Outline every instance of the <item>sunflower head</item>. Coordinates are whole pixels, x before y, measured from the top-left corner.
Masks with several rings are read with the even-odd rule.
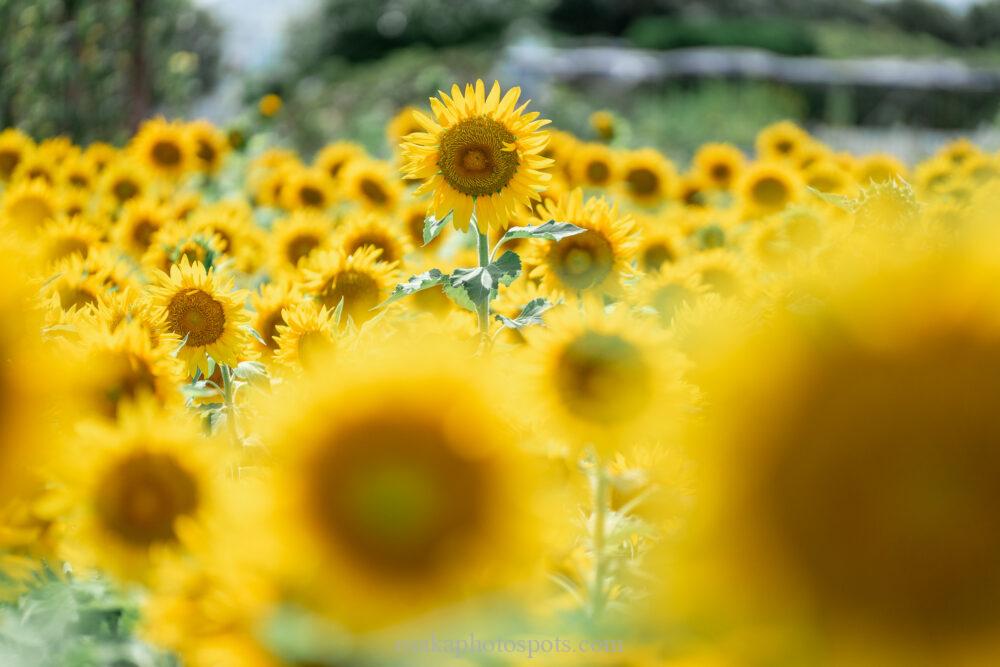
[[[39,231],[45,223],[55,216],[57,209],[56,192],[39,179],[15,184],[3,191],[2,200],[2,216],[6,224],[21,232],[29,233]]]
[[[161,118],[145,121],[130,144],[129,149],[133,156],[155,174],[172,179],[180,177],[197,164],[197,148],[190,135],[180,122],[169,122]]]
[[[733,145],[716,143],[703,145],[696,153],[693,162],[696,170],[711,183],[714,188],[721,190],[729,190],[739,178],[746,165],[746,158],[740,149]]]
[[[653,149],[641,149],[627,154],[624,159],[621,170],[623,186],[629,198],[636,203],[643,206],[655,206],[673,194],[678,185],[675,167],[660,153]]]
[[[743,204],[745,217],[752,218],[764,216],[781,211],[800,197],[804,188],[800,175],[794,170],[778,162],[760,162],[752,165],[745,171],[737,189]]]
[[[423,181],[416,194],[432,193],[431,213],[440,218],[453,211],[455,227],[463,230],[467,228],[475,208],[477,223],[483,232],[490,227],[506,226],[517,209],[535,199],[549,177],[544,171],[552,162],[541,155],[548,138],[540,129],[549,121],[537,119],[537,113],[524,113],[527,104],[517,107],[521,89],[513,88],[501,97],[500,84],[495,82],[488,95],[481,80],[467,86],[464,92],[455,84],[450,96],[442,92],[431,100],[433,120],[419,112],[412,113],[424,131],[411,134],[402,147],[405,176]]]
[[[316,253],[327,249],[334,225],[330,218],[315,211],[299,210],[275,222],[272,228],[271,259],[272,270],[279,274],[294,271]]]
[[[353,161],[343,175],[344,195],[361,206],[364,210],[382,213],[392,212],[397,206],[402,195],[402,187],[386,163],[370,159]]]
[[[11,180],[19,164],[34,148],[32,140],[22,132],[14,128],[8,128],[0,132],[0,181],[7,182]]]
[[[190,142],[193,146],[195,159],[199,169],[204,172],[210,174],[216,173],[219,169],[230,148],[229,144],[224,133],[209,121],[195,121],[185,125],[190,137]]]
[[[406,233],[388,219],[372,214],[353,215],[343,222],[338,229],[334,243],[347,255],[351,255],[361,249],[370,247],[380,250],[379,260],[388,263],[401,263],[407,254],[413,250]]]
[[[313,167],[325,173],[333,183],[340,183],[345,169],[356,161],[370,159],[366,151],[361,145],[351,142],[336,142],[326,146],[317,153],[313,162]]]
[[[366,321],[375,315],[372,309],[387,298],[395,280],[396,266],[379,260],[381,250],[371,247],[365,247],[348,256],[343,251],[330,251],[321,253],[304,266],[305,290],[327,308],[333,310],[343,301],[344,324],[350,319],[359,324]]]

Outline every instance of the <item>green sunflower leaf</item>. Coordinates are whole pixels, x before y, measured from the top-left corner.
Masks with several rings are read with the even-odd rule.
[[[502,256],[487,267],[487,270],[495,280],[506,286],[510,285],[518,276],[521,270],[521,263],[520,258],[515,252],[508,250]]]
[[[342,317],[343,310],[344,304],[344,297],[342,296],[337,305],[333,313],[334,324],[339,327]]]
[[[453,215],[453,210],[440,219],[438,219],[433,216],[426,216],[423,231],[423,245],[427,245],[433,241],[441,232],[451,219]]]
[[[457,269],[449,276],[445,276],[449,284],[445,288],[445,293],[459,305],[467,309],[475,311],[475,305],[494,298],[499,285],[509,285],[521,272],[521,262],[519,256],[512,251],[507,251],[499,259],[485,267]],[[464,291],[464,297],[457,294],[457,290]]]
[[[405,282],[397,284],[392,293],[387,299],[372,309],[373,310],[382,308],[396,301],[405,297],[441,284],[448,280],[449,276],[436,269],[432,269],[424,273],[411,277]]]
[[[243,328],[254,338],[260,343],[266,347],[267,345],[266,341],[264,340],[262,336],[255,328],[250,325],[244,325]]]
[[[524,306],[517,317],[512,319],[499,314],[496,315],[496,319],[502,323],[505,327],[513,329],[520,329],[534,325],[541,325],[544,323],[541,315],[554,306],[551,302],[544,298],[536,298]]]
[[[581,233],[587,230],[570,223],[550,220],[540,225],[534,226],[513,227],[509,229],[499,241],[498,247],[511,240],[521,238],[542,239],[556,241]]]

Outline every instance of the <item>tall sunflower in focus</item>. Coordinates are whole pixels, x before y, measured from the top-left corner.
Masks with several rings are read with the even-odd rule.
[[[244,308],[245,294],[241,291],[234,291],[232,279],[223,280],[213,271],[207,271],[201,263],[191,264],[185,256],[180,264],[171,266],[169,274],[157,270],[153,275],[154,285],[149,288],[154,304],[166,314],[168,330],[180,337],[184,343],[178,354],[192,375],[196,369],[209,376],[208,356],[219,363],[234,366],[246,355],[248,347],[248,333],[245,328],[250,319]]]
[[[514,87],[502,96],[499,83],[495,82],[488,95],[480,79],[475,85],[468,84],[463,92],[457,85],[453,86],[450,97],[442,92],[430,101],[434,116],[433,120],[419,112],[412,112],[425,131],[409,135],[402,146],[403,172],[408,177],[423,180],[416,194],[433,193],[429,213],[441,219],[452,211],[455,227],[466,230],[475,210],[478,227],[484,232],[491,227],[505,226],[518,208],[537,198],[550,177],[545,171],[553,162],[541,155],[547,144],[547,134],[539,130],[549,121],[538,118],[537,112],[524,113],[527,103],[517,107],[521,89]]]
[[[339,364],[323,363],[305,381],[268,400],[261,436],[275,454],[276,466],[263,535],[273,535],[283,555],[267,565],[293,602],[324,614],[350,631],[363,632],[391,625],[482,593],[502,591],[513,582],[531,576],[537,561],[537,527],[533,506],[539,499],[529,461],[517,450],[516,441],[477,378],[488,376],[475,360],[438,347],[414,351],[412,343],[385,346],[377,357]]]

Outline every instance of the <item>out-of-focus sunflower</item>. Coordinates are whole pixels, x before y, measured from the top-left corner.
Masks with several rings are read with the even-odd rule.
[[[741,256],[731,250],[723,248],[717,248],[688,256],[683,260],[679,270],[688,271],[698,276],[699,280],[708,290],[723,297],[744,296],[755,289],[755,278],[751,268]]]
[[[968,160],[977,155],[981,154],[981,149],[968,139],[963,137],[948,143],[939,150],[936,156],[955,166],[961,166]]]
[[[333,244],[347,255],[351,255],[363,248],[373,247],[382,251],[378,260],[390,263],[401,263],[406,255],[412,251],[412,247],[405,233],[388,219],[374,214],[355,214],[341,223],[337,230]]]
[[[386,299],[395,283],[396,275],[396,265],[379,261],[380,249],[369,247],[350,255],[337,251],[322,252],[310,259],[303,269],[305,292],[314,295],[327,309],[335,309],[343,299],[343,320],[345,324],[349,316],[357,324],[363,323],[375,315],[371,309]]]
[[[273,536],[283,555],[269,567],[292,603],[323,613],[346,629],[361,633],[392,625],[484,592],[503,592],[511,583],[531,577],[536,571],[537,519],[531,504],[539,502],[529,461],[519,453],[515,439],[478,381],[481,360],[436,347],[417,351],[403,343],[385,348],[377,358],[322,364],[303,382],[270,400],[261,437],[274,452],[277,461],[265,533]]]
[[[860,186],[866,187],[872,183],[880,183],[900,179],[906,180],[910,177],[906,165],[893,156],[886,154],[880,153],[866,156],[858,161],[856,167],[855,178]]]
[[[57,197],[57,213],[67,217],[74,217],[78,216],[93,220],[92,215],[96,213],[100,220],[110,222],[107,216],[95,210],[93,199],[90,193],[75,189],[69,190],[62,190]]]
[[[166,314],[152,305],[138,287],[127,285],[123,288],[106,291],[98,296],[96,308],[89,316],[90,326],[97,330],[101,330],[113,335],[119,328],[133,325],[141,328],[153,349],[163,346],[172,351],[180,343],[180,337],[167,330]]]
[[[8,128],[0,132],[0,181],[6,182],[11,179],[19,163],[35,148],[31,139],[21,131],[14,128]]]
[[[53,160],[37,150],[24,155],[15,169],[11,181],[16,182],[23,182],[39,180],[50,186],[56,185],[59,166]]]
[[[196,146],[182,124],[175,121],[169,122],[161,117],[144,122],[130,142],[128,150],[135,158],[148,168],[151,173],[170,179],[176,179],[197,166]]]
[[[645,272],[657,271],[666,266],[672,265],[684,257],[689,251],[684,237],[676,227],[658,220],[653,220],[648,224],[644,226],[635,254],[639,269]]]
[[[218,171],[230,149],[230,146],[224,133],[212,123],[204,120],[199,120],[187,123],[186,128],[194,148],[195,159],[199,169],[208,174],[214,174]]]
[[[611,112],[607,110],[599,110],[590,114],[588,121],[591,127],[601,141],[610,142],[615,138],[617,122],[615,115]]]
[[[198,523],[217,501],[213,488],[218,470],[224,468],[225,457],[215,450],[212,440],[200,436],[196,425],[182,414],[157,412],[150,404],[140,404],[123,412],[115,425],[90,424],[82,430],[73,446],[73,454],[62,457],[66,467],[61,473],[77,515],[67,547],[69,560],[86,566],[96,566],[127,580],[143,580],[158,561],[179,555],[183,551],[185,536],[194,534]],[[76,455],[80,451],[88,452],[86,456]]]
[[[387,163],[374,160],[355,160],[343,174],[342,190],[343,196],[361,205],[364,209],[381,213],[391,213],[397,207],[402,196],[402,187],[395,177],[391,168]]]
[[[531,249],[532,261],[536,266],[530,277],[540,279],[548,289],[572,295],[586,293],[615,295],[619,293],[636,248],[632,218],[622,213],[603,198],[590,198],[584,204],[582,190],[576,189],[552,205],[544,207],[543,214],[538,222],[553,220],[571,223],[587,231],[555,242],[538,243]]]
[[[351,142],[343,141],[332,143],[327,145],[317,153],[313,161],[313,167],[324,172],[334,184],[340,184],[345,169],[355,162],[370,159],[362,145]]]
[[[141,259],[141,264],[147,272],[161,271],[166,272],[170,271],[172,266],[186,260],[191,263],[198,263],[210,269],[215,268],[224,256],[222,238],[217,234],[192,229],[189,224],[174,222],[166,225],[155,233],[148,249]]]
[[[251,274],[258,263],[260,254],[265,243],[264,233],[254,221],[252,208],[243,200],[225,200],[200,206],[189,218],[189,225],[192,231],[210,236],[218,236],[221,240],[223,252],[234,261],[236,268]]]
[[[296,371],[315,368],[317,361],[333,353],[338,345],[339,327],[334,317],[334,312],[314,301],[303,300],[286,308],[282,313],[282,323],[275,326],[276,334],[273,339],[277,349],[274,354],[275,362],[289,371]]]
[[[622,185],[628,197],[634,202],[643,206],[656,206],[671,196],[677,185],[677,175],[673,164],[658,151],[648,148],[629,152],[622,158],[621,171]]]
[[[87,264],[85,258],[77,254],[72,254],[53,265],[50,271],[51,278],[42,286],[41,295],[45,298],[55,297],[54,301],[63,311],[76,310],[96,306],[100,295],[108,289],[106,270],[94,271],[93,264]]]
[[[691,306],[703,295],[708,292],[708,288],[701,281],[697,273],[680,267],[666,266],[659,270],[645,275],[641,280],[630,288],[632,303],[654,309],[661,325],[668,328],[672,326],[676,314],[682,308]]]
[[[427,213],[427,201],[413,201],[402,208],[399,214],[403,229],[409,239],[411,245],[415,248],[427,251],[432,251],[440,247],[447,235],[447,230],[444,230],[428,244],[424,246],[423,234]]]
[[[170,267],[170,274],[156,270],[153,275],[154,284],[148,288],[155,305],[165,312],[168,330],[182,338],[183,344],[177,355],[186,363],[189,374],[199,369],[205,376],[209,375],[208,356],[220,364],[234,366],[246,356],[249,342],[246,327],[251,320],[244,308],[245,292],[233,289],[232,279],[222,279],[213,271],[207,271],[201,263],[191,264],[185,256],[179,263]]]
[[[329,208],[334,202],[336,198],[336,193],[325,174],[318,170],[301,167],[284,171],[284,180],[280,193],[282,205],[288,210],[309,209],[322,212]]]
[[[423,181],[416,194],[433,193],[430,212],[440,219],[452,211],[455,227],[467,230],[474,208],[478,226],[483,233],[491,227],[505,226],[518,207],[535,199],[550,177],[545,171],[553,162],[541,156],[547,142],[547,134],[539,130],[549,121],[538,118],[537,112],[524,113],[527,103],[517,107],[521,89],[512,88],[502,95],[500,85],[496,81],[488,94],[481,79],[474,85],[467,85],[464,92],[455,84],[449,96],[442,92],[430,101],[435,119],[428,118],[418,111],[413,114],[426,131],[412,134],[402,147],[405,176]]]
[[[796,171],[778,162],[757,162],[747,168],[737,187],[737,191],[744,208],[744,217],[755,218],[778,212],[799,199],[804,188],[800,175]]]
[[[300,210],[276,221],[271,231],[271,270],[280,275],[295,270],[315,253],[329,249],[331,236],[333,231],[333,222],[328,216],[308,210]]]
[[[645,439],[654,440],[667,434],[678,425],[686,411],[692,408],[693,393],[683,379],[686,363],[682,355],[670,347],[662,332],[651,321],[630,315],[624,307],[608,313],[598,304],[589,303],[582,309],[571,307],[560,308],[547,317],[547,326],[525,332],[534,354],[525,380],[528,394],[523,405],[536,405],[545,412],[539,413],[539,424],[578,451],[591,443],[605,456]]]
[[[261,97],[258,103],[258,110],[260,114],[266,118],[271,118],[278,114],[284,105],[284,102],[281,96],[275,93],[270,93]]]
[[[263,284],[258,290],[251,295],[251,307],[253,312],[252,325],[264,341],[263,345],[255,339],[255,344],[261,353],[268,357],[277,349],[276,337],[278,333],[278,325],[286,324],[283,311],[291,308],[301,302],[303,298],[295,285],[288,281],[282,281]]]
[[[714,188],[721,190],[730,190],[739,179],[746,166],[746,157],[740,149],[730,144],[718,143],[712,143],[701,146],[694,156],[693,161],[694,167],[711,183]]]
[[[44,261],[50,263],[62,260],[72,255],[77,255],[82,258],[87,256],[91,249],[98,247],[102,235],[100,230],[80,217],[71,217],[61,216],[45,224],[40,233],[38,241]]]
[[[420,110],[413,106],[406,106],[399,110],[386,127],[386,135],[389,145],[392,150],[397,150],[402,142],[411,134],[425,131],[412,112]]]
[[[135,198],[126,202],[122,208],[115,226],[112,231],[113,237],[118,246],[136,258],[141,258],[149,248],[157,232],[165,226],[172,217],[164,205],[154,200],[145,198]]]
[[[822,291],[824,298],[807,311],[782,310],[748,336],[738,337],[713,354],[704,378],[712,407],[688,441],[698,464],[701,499],[689,547],[660,564],[672,583],[671,604],[690,602],[699,618],[711,607],[713,617],[768,637],[756,662],[775,659],[796,664],[992,664],[998,658],[1000,576],[993,564],[1000,537],[1000,497],[994,481],[1000,467],[993,389],[1000,369],[1000,298],[995,260],[965,249],[912,261],[894,256],[894,262],[840,267],[835,278],[802,288]]]
[[[3,194],[1,215],[5,224],[9,227],[22,233],[37,233],[47,221],[53,218],[57,209],[56,192],[41,180],[17,183],[7,188]]]
[[[151,187],[151,178],[146,169],[131,160],[118,159],[109,164],[102,175],[101,184],[101,190],[110,205],[116,208],[122,205],[129,200],[149,194]]]
[[[704,209],[710,207],[711,184],[706,178],[699,173],[695,172],[687,174],[680,178],[676,185],[676,196],[680,203],[690,209]]]
[[[94,142],[85,149],[83,155],[84,159],[89,163],[94,173],[98,175],[102,174],[108,165],[112,163],[118,156],[118,149],[110,144],[103,142]]]
[[[89,162],[81,155],[66,160],[60,167],[57,174],[57,183],[65,188],[89,191],[93,189],[98,176]]]
[[[621,164],[617,153],[607,145],[596,143],[580,143],[575,146],[570,159],[571,184],[586,188],[608,188],[617,183],[620,173]]]
[[[852,173],[846,170],[836,163],[829,160],[821,160],[812,164],[801,173],[805,185],[822,193],[845,196],[851,196],[855,194],[857,187]]]
[[[804,154],[812,140],[808,133],[796,124],[789,121],[783,121],[769,126],[760,131],[756,139],[757,156],[759,160],[765,160],[787,161],[798,166]]]

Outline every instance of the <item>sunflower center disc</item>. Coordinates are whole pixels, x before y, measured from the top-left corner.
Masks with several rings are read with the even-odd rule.
[[[170,142],[162,141],[154,144],[152,151],[152,155],[157,164],[168,166],[173,166],[178,165],[181,161],[181,153],[178,147]]]
[[[183,337],[187,336],[187,345],[196,347],[212,344],[222,336],[225,324],[225,313],[222,305],[207,293],[199,289],[189,289],[177,293],[171,300],[168,306],[168,322],[173,332]]]
[[[513,142],[517,139],[502,123],[484,116],[477,116],[460,122],[446,131],[442,136],[438,165],[444,179],[455,190],[469,196],[487,196],[499,192],[506,187],[517,172],[519,162],[516,152],[504,150],[504,144]]]

